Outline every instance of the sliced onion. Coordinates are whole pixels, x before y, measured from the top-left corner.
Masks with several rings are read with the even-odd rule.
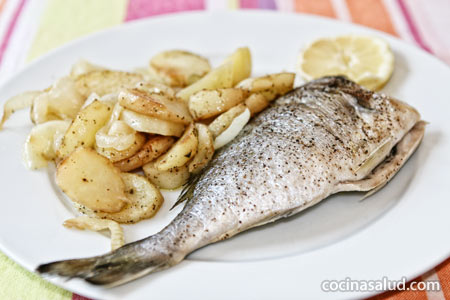
[[[81,59],[73,65],[70,74],[71,77],[75,78],[81,75],[97,70],[105,70],[105,68],[91,63],[83,59]]]
[[[135,130],[134,130],[130,127],[123,121],[117,120],[118,121],[114,121],[111,125],[108,132],[109,135],[125,135],[134,134],[135,132]]]
[[[111,114],[110,119],[107,124],[96,133],[96,143],[98,147],[105,148],[113,148],[119,151],[125,150],[129,148],[135,142],[136,138],[136,131],[124,122],[119,120],[123,111],[123,107],[116,103]]]
[[[113,148],[119,151],[125,150],[132,146],[136,139],[136,131],[131,128],[125,123],[122,121],[115,121],[110,128],[104,127],[96,133],[96,143],[98,147],[107,148]]]
[[[31,169],[35,169],[48,166],[47,165],[49,161],[56,158],[56,150],[59,146],[64,135],[71,123],[69,120],[55,120],[54,121],[50,121],[35,126],[31,131],[24,145],[23,152],[23,159],[26,166]]]
[[[108,131],[109,129],[115,121],[119,120],[120,117],[124,109],[119,103],[116,103],[113,110],[109,121],[107,125],[106,126],[108,127]]]
[[[58,119],[57,117],[53,116],[54,117],[49,116],[48,112],[49,110],[49,102],[47,97],[41,97],[46,93],[41,93],[43,94],[38,95],[33,101],[30,113],[31,120],[35,125],[44,123],[53,119],[53,120]]]
[[[246,108],[245,111],[235,118],[234,119],[229,127],[218,136],[217,137],[214,142],[214,149],[216,150],[222,147],[233,140],[240,132],[250,119],[251,114],[248,108]]]
[[[94,231],[101,231],[107,229],[110,231],[111,243],[111,251],[121,247],[124,243],[124,237],[123,230],[117,222],[111,220],[103,219],[99,219],[94,217],[80,216],[80,217],[69,219],[64,222],[63,225],[68,228],[76,228],[81,230],[88,229]]]
[[[107,148],[113,148],[119,151],[122,151],[128,149],[134,143],[135,139],[136,139],[135,134],[121,135],[116,136],[112,135],[109,135],[103,132],[99,131],[96,135],[96,142],[98,147]]]
[[[14,112],[18,111],[31,106],[35,98],[43,92],[40,91],[28,91],[30,92],[25,92],[15,96],[11,98],[4,104],[3,115],[3,116],[0,122],[0,129],[2,129],[3,125],[9,118]]]
[[[41,93],[33,100],[33,104],[31,114],[32,121],[37,124],[43,123],[50,120],[61,119],[73,119],[75,118],[86,99],[79,93],[77,88],[73,79],[69,77],[62,77],[55,82],[50,88]]]

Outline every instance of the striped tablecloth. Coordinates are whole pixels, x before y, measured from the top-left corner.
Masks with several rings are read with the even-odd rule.
[[[450,64],[450,0],[227,0],[6,0],[0,0],[0,81],[4,80],[23,67],[29,62],[52,49],[81,36],[121,23],[162,14],[193,10],[213,10],[262,9],[315,14],[360,24],[389,33],[417,46]],[[36,275],[25,270],[0,252],[0,299],[86,299],[81,296],[71,293],[46,282]],[[415,280],[421,281],[439,280],[442,288],[439,292],[415,291],[390,292],[379,295],[373,299],[428,299],[432,300],[445,299],[450,300],[450,258],[448,260]]]

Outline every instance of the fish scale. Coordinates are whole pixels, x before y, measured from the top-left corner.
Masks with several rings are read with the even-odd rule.
[[[299,212],[340,191],[375,191],[392,178],[418,146],[424,133],[424,122],[420,121],[420,114],[409,105],[384,95],[371,92],[342,77],[326,77],[306,84],[275,101],[272,105],[253,119],[231,143],[219,150],[204,171],[190,182],[183,192],[180,200],[187,200],[186,205],[176,218],[160,232],[143,240],[128,244],[111,253],[91,258],[56,262],[38,266],[38,272],[71,277],[80,277],[94,284],[105,285],[117,285],[176,264],[193,251],[204,246],[232,236],[250,228],[272,222]]]

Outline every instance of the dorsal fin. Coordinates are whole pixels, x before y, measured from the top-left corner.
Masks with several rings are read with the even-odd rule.
[[[191,200],[195,187],[200,178],[202,173],[198,173],[200,174],[191,175],[191,176],[188,181],[184,186],[177,200],[170,210],[171,210],[183,202]]]

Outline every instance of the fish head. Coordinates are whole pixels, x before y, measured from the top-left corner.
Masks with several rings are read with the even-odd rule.
[[[374,92],[363,88],[355,83],[342,76],[331,76],[316,80],[316,84],[320,84],[325,86],[342,95],[351,111],[358,116],[358,120],[364,134],[358,141],[354,143],[354,151],[359,153],[357,161],[358,163],[355,171],[357,178],[362,178],[372,171],[379,164],[388,157],[397,144],[421,119],[419,112],[413,107],[404,102],[381,93]]]

